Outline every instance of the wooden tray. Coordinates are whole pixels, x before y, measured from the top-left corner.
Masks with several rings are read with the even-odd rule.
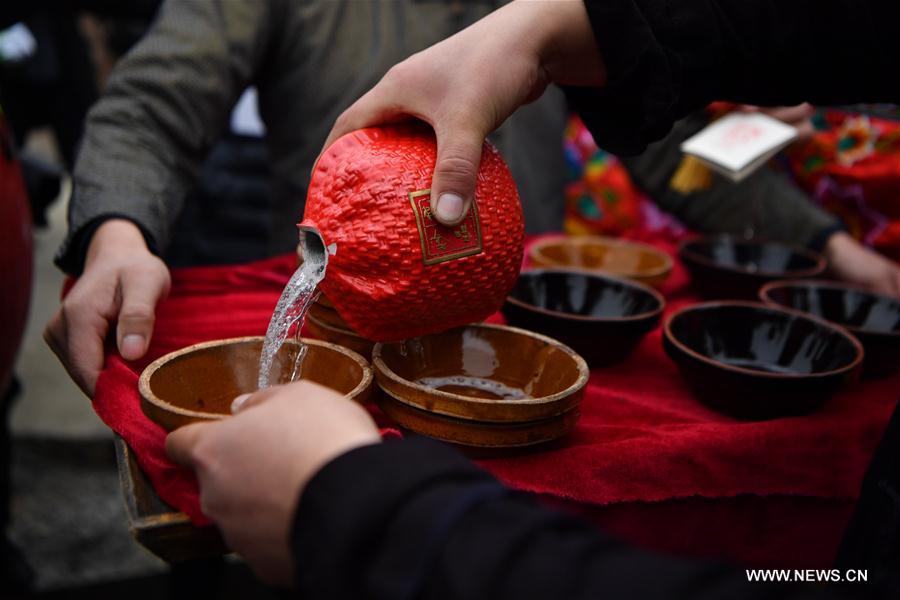
[[[130,530],[137,542],[166,562],[174,563],[223,555],[230,552],[224,542],[218,529],[213,526],[196,527],[186,515],[174,509],[161,500],[138,465],[133,453],[121,437],[115,434],[114,439],[120,484],[122,489]]]

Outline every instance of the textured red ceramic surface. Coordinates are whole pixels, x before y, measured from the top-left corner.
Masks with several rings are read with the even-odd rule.
[[[510,173],[496,149],[485,142],[476,189],[476,207],[458,227],[446,228],[430,217],[428,198],[436,155],[436,141],[429,126],[403,125],[359,130],[340,138],[322,154],[313,172],[302,225],[316,227],[327,245],[336,244],[336,254],[329,258],[326,277],[320,287],[354,331],[371,340],[388,341],[404,339],[484,319],[499,309],[516,279],[523,254],[524,225],[518,195]]]

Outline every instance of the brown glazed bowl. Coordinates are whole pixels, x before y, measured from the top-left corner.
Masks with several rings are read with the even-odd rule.
[[[532,245],[529,253],[532,267],[574,268],[605,272],[635,280],[648,285],[659,286],[671,273],[673,262],[669,255],[646,244],[599,236],[573,236],[562,238],[550,238],[539,241]]]
[[[863,348],[855,338],[844,330],[825,321],[799,312],[752,302],[724,301],[697,304],[677,311],[668,318],[664,326],[664,347],[700,400],[713,408],[739,418],[758,419],[805,414],[816,408],[845,383],[856,377],[863,358]]]
[[[151,363],[142,373],[139,382],[142,410],[149,418],[169,431],[192,422],[222,419],[231,414],[231,403],[237,395],[257,391],[258,366],[263,337],[257,336],[213,341],[193,345],[166,355]],[[370,365],[358,354],[340,346],[316,340],[302,339],[308,348],[301,372],[301,378],[326,386],[360,402],[367,400],[371,392],[373,376]],[[276,356],[273,367],[273,383],[288,383],[298,346],[294,340],[288,340]]]
[[[680,246],[678,255],[690,273],[692,285],[703,297],[719,299],[740,299],[755,300],[760,286],[775,280],[815,277],[821,275],[826,267],[826,261],[821,256],[807,249],[769,241],[751,240],[725,235],[714,235],[685,241]]]
[[[884,376],[900,370],[900,300],[877,294],[847,284],[828,281],[786,281],[767,284],[759,292],[760,299],[769,304],[782,306],[820,317],[828,321],[842,326],[859,339],[865,350],[863,370],[865,376]]]
[[[570,346],[583,357],[592,368],[614,364],[627,358],[644,336],[658,325],[665,303],[663,297],[650,287],[636,282],[585,271],[554,269],[536,269],[521,273],[502,310],[510,325],[546,334]]]
[[[373,353],[373,364],[380,391],[379,402],[386,413],[406,428],[443,440],[465,445],[485,447],[527,446],[557,438],[571,430],[577,419],[577,412],[589,374],[586,362],[571,349],[549,337],[502,325],[473,324],[468,326],[401,342],[376,344]]]

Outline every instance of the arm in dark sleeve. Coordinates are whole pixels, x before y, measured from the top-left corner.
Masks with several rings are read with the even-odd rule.
[[[668,599],[826,597],[831,591],[815,586],[789,589],[777,584],[749,584],[744,572],[711,563],[658,556],[636,550],[598,532],[585,523],[542,508],[523,495],[511,491],[447,447],[421,438],[358,448],[332,461],[313,478],[300,498],[292,535],[298,587],[302,597],[341,598],[559,598],[576,599],[615,598]]]
[[[274,1],[242,0],[172,1],[165,3],[149,33],[120,62],[111,75],[104,96],[90,111],[73,177],[73,191],[69,209],[69,234],[57,256],[58,265],[72,274],[81,270],[88,239],[96,224],[113,215],[133,221],[142,229],[150,247],[162,251],[168,243],[170,228],[208,150],[226,126],[233,105],[261,68],[273,40],[277,6]]]
[[[705,111],[698,111],[677,122],[665,138],[649,145],[644,153],[635,157],[624,157],[620,159],[632,179],[659,207],[673,215],[692,230],[705,233],[720,233],[743,234],[747,228],[753,227],[755,236],[791,244],[799,244],[821,251],[829,236],[842,229],[839,220],[814,204],[811,198],[784,173],[768,167],[762,168],[738,183],[733,183],[712,173],[709,183],[696,191],[684,192],[673,187],[670,182],[684,159],[680,144],[709,124],[709,117]]]
[[[819,105],[862,101],[891,103],[900,100],[900,78],[893,76],[900,68],[900,50],[894,40],[897,23],[900,19],[900,3],[891,0],[588,0],[585,4],[609,80],[604,89],[568,88],[568,96],[601,146],[620,155],[640,154],[649,142],[662,138],[676,120],[714,100],[730,100],[761,105],[791,105],[806,101]]]

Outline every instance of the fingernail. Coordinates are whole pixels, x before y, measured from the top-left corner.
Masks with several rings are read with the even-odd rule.
[[[145,338],[141,335],[135,334],[128,334],[123,337],[121,349],[122,356],[126,359],[130,360],[138,358],[144,353]]]
[[[251,395],[250,393],[246,393],[238,396],[233,401],[231,405],[231,410],[232,414],[239,412],[247,400]]]
[[[463,208],[463,198],[457,194],[449,193],[442,193],[437,200],[436,213],[440,221],[455,222],[461,217]]]

